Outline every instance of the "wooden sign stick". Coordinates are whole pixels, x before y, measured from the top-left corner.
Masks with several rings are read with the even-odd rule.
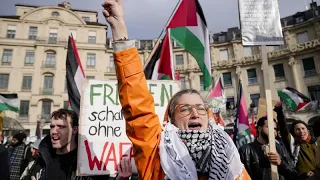
[[[270,152],[277,152],[276,149],[275,142],[274,127],[273,114],[272,99],[272,95],[270,85],[269,71],[267,70],[269,69],[268,62],[267,48],[264,44],[263,46],[261,46],[262,59],[262,63],[264,82],[266,98],[267,110],[268,126],[269,138]],[[271,176],[272,180],[278,180],[278,170],[276,165],[272,164],[271,165]]]

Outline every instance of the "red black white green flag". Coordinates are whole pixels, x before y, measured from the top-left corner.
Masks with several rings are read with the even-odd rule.
[[[68,45],[67,55],[66,66],[66,71],[67,87],[69,99],[69,105],[71,105],[72,110],[79,115],[80,107],[81,92],[82,80],[85,79],[85,74],[81,64],[81,60],[80,60],[76,45],[72,36],[69,36]]]

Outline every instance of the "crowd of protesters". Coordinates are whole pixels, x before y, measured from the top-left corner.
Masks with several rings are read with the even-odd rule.
[[[277,104],[274,108],[277,114],[274,124],[274,131],[276,146],[276,152],[269,151],[269,130],[266,116],[259,119],[256,124],[257,135],[251,143],[244,145],[238,149],[228,134],[220,128],[214,124],[214,119],[210,118],[210,109],[197,91],[191,89],[183,90],[175,94],[168,104],[165,118],[166,124],[163,128],[154,109],[154,104],[152,96],[148,91],[147,84],[138,52],[132,41],[128,40],[127,30],[124,21],[124,14],[121,0],[103,2],[103,13],[112,30],[115,63],[121,104],[127,127],[127,135],[133,144],[135,161],[139,179],[149,180],[158,179],[182,180],[187,179],[193,180],[197,179],[258,180],[271,180],[271,164],[278,166],[278,175],[280,180],[311,180],[320,179],[318,171],[320,164],[319,154],[320,150],[317,145],[317,141],[308,129],[308,125],[303,121],[294,121],[289,131],[281,103]],[[25,143],[27,136],[23,133],[16,133],[7,144],[3,144],[3,137],[0,133],[0,178],[6,180],[61,180],[112,179],[108,175],[102,176],[76,176],[77,160],[78,115],[70,110],[60,109],[52,113],[50,129],[50,134],[42,139],[38,139],[28,144]],[[124,159],[119,163],[117,180],[136,179],[137,175],[133,177],[131,164],[129,160]]]

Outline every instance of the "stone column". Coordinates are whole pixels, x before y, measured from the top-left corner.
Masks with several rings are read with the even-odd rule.
[[[302,82],[304,81],[299,77],[303,76],[299,70],[298,71],[299,65],[299,64],[297,60],[292,56],[290,56],[289,59],[289,63],[288,63],[291,67],[292,71],[293,79],[295,87],[299,92],[303,92],[303,87]]]

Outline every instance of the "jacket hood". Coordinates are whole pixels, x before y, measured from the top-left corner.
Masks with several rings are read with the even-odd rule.
[[[42,157],[46,164],[48,164],[51,160],[53,156],[55,153],[55,151],[52,146],[51,141],[51,137],[52,136],[48,135],[40,142],[39,149],[39,153],[41,157]]]

